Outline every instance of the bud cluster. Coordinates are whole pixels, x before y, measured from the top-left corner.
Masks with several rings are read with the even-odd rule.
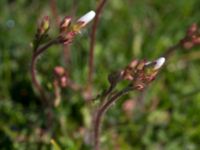
[[[76,34],[80,33],[80,30],[86,26],[95,16],[95,12],[94,11],[90,11],[79,19],[73,24],[71,22],[72,18],[70,17],[66,17],[61,21],[60,25],[59,29],[60,27],[60,42],[64,44],[68,44],[71,43]]]
[[[67,86],[68,86],[69,82],[69,78],[68,74],[64,68],[60,66],[58,66],[54,68],[54,73],[56,80],[57,81],[59,86],[63,88]]]
[[[65,44],[70,44],[74,38],[79,32],[80,34],[81,29],[85,27],[95,16],[96,15],[94,11],[90,11],[83,16],[74,23],[72,23],[72,18],[68,16],[69,17],[64,17],[64,19],[60,22],[59,29],[60,32],[58,38],[56,39],[57,43]],[[35,36],[34,43],[34,50],[36,50],[39,46],[40,45],[45,43],[48,39],[48,31],[50,27],[50,20],[48,16],[44,16],[42,20],[37,29],[37,32]]]
[[[112,74],[109,76],[110,85],[118,83],[119,81],[126,80],[130,81],[134,89],[141,90],[142,90],[151,82],[155,79],[158,73],[158,72],[163,65],[165,61],[165,58],[163,57],[160,58],[152,62],[148,62],[144,60],[134,60],[124,69],[118,72],[116,72]]]
[[[180,44],[181,44],[183,48],[188,49],[189,49],[195,46],[200,45],[200,33],[197,24],[193,23],[195,24],[193,24],[189,27],[185,36],[180,42]]]

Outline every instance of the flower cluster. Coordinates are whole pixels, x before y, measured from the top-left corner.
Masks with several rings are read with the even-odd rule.
[[[109,80],[111,85],[116,85],[119,81],[126,80],[130,81],[132,85],[133,88],[138,90],[142,90],[151,82],[155,79],[158,73],[158,72],[165,62],[165,58],[163,57],[151,62],[148,62],[144,60],[134,60],[124,69],[118,72],[116,72],[112,74],[109,76]]]
[[[93,11],[91,11],[87,13],[86,14],[76,21],[76,23],[72,25],[71,22],[72,18],[70,17],[66,17],[61,21],[60,26],[60,42],[64,44],[68,44],[71,43],[76,34],[78,34],[82,28],[84,28],[95,16],[95,12]]]
[[[56,42],[58,43],[65,44],[70,44],[74,38],[79,32],[80,34],[80,30],[86,26],[95,16],[96,15],[94,11],[90,11],[83,16],[74,23],[72,23],[72,18],[70,17],[65,17],[60,23],[59,28],[60,32]],[[35,36],[34,43],[34,51],[42,44],[49,40],[48,37],[48,31],[50,27],[50,20],[48,16],[44,16],[42,20],[37,29],[37,32]]]
[[[180,42],[181,46],[186,49],[189,49],[195,46],[200,45],[200,34],[197,24],[193,23],[195,24],[193,24],[189,27],[185,36]]]
[[[145,60],[137,61],[139,60],[134,60],[122,71],[122,75],[123,79],[128,80],[132,82],[134,88],[138,90],[143,90],[150,82],[154,80],[157,75],[158,72],[160,68],[161,68],[165,61],[165,58],[163,57],[160,58],[152,62],[146,62]]]
[[[58,66],[54,68],[54,73],[56,80],[55,80],[58,84],[59,86],[63,88],[67,86],[68,86],[69,82],[69,78],[68,74],[64,68],[60,66]]]

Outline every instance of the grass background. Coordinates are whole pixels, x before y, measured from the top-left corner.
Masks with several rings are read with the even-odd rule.
[[[51,19],[51,35],[54,36],[57,32],[55,19],[52,15],[49,1],[45,0],[41,1],[37,0],[1,0],[0,3],[0,149],[4,150],[21,150],[54,149],[50,142],[51,134],[60,147],[67,150],[90,149],[87,143],[87,137],[83,133],[88,124],[89,112],[88,108],[81,94],[70,89],[62,89],[62,104],[54,110],[55,118],[53,127],[50,131],[41,136],[43,129],[45,117],[41,112],[41,108],[38,100],[38,96],[33,90],[29,72],[32,51],[30,46],[34,36],[38,22],[44,15],[49,15]],[[120,99],[107,114],[104,122],[101,140],[103,149],[141,150],[139,149],[156,150],[195,150],[199,148],[200,134],[200,118],[199,114],[200,110],[200,57],[199,46],[187,51],[180,49],[175,52],[169,60],[159,76],[158,80],[151,84],[143,100],[139,102],[137,100],[138,93],[132,93]],[[200,23],[200,13],[199,9],[200,1],[196,0],[128,0],[124,1],[120,0],[108,0],[101,17],[97,32],[97,39],[95,49],[95,72],[94,76],[95,94],[108,87],[107,76],[111,71],[120,69],[127,65],[134,58],[144,58],[152,60],[158,57],[170,46],[178,42],[185,34],[186,29],[194,22]],[[91,23],[75,40],[71,47],[71,61],[67,65],[63,56],[63,48],[55,46],[50,49],[42,55],[38,63],[38,67],[39,77],[43,85],[48,91],[52,93],[53,68],[58,65],[66,67],[70,70],[70,75],[72,80],[81,85],[85,85],[87,81],[89,44],[89,34],[91,31]],[[74,20],[90,10],[96,8],[97,1],[91,0],[76,0],[72,1],[62,0],[57,0],[57,7],[58,13],[61,17],[72,14],[75,9]],[[136,104],[133,110],[129,116],[123,108],[124,105],[129,99]]]

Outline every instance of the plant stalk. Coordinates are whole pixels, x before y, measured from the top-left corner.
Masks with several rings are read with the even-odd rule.
[[[94,67],[94,50],[96,38],[96,34],[97,26],[99,22],[99,18],[102,10],[107,0],[102,0],[99,2],[99,6],[98,4],[96,11],[96,15],[94,19],[94,22],[92,26],[92,31],[90,37],[90,43],[89,58],[89,64],[88,68],[89,66],[88,77],[88,84],[91,88],[92,86],[92,82]]]
[[[58,38],[55,39],[50,41],[46,44],[37,49],[33,54],[31,62],[31,76],[33,84],[36,89],[39,93],[40,95],[41,101],[43,105],[48,104],[47,98],[45,94],[45,92],[41,85],[37,79],[36,74],[36,65],[38,57],[41,54],[51,46],[58,43],[59,39],[58,41]]]
[[[100,134],[101,124],[103,117],[106,112],[118,99],[119,98],[124,95],[133,90],[133,87],[129,86],[124,89],[120,91],[113,96],[109,99],[108,100],[108,101],[101,106],[100,107],[97,112],[95,117],[94,126],[94,149],[96,150],[100,150],[100,139],[99,141]]]

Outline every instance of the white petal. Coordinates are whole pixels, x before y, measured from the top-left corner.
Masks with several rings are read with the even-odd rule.
[[[155,61],[156,63],[154,67],[155,70],[160,69],[158,68],[162,67],[165,62],[165,59],[166,58],[162,57],[160,58]]]
[[[85,24],[89,23],[95,16],[96,14],[93,10],[89,12],[85,14],[85,15],[78,19],[78,22],[84,22],[84,24]]]

